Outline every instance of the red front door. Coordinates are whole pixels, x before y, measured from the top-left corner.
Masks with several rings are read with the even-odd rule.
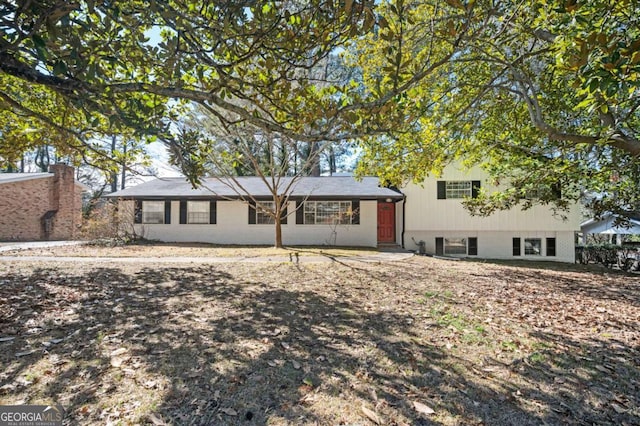
[[[377,223],[378,221],[378,243],[395,243],[395,207],[394,203],[386,202],[378,202]]]

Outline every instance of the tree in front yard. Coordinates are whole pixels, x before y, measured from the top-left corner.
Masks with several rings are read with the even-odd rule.
[[[538,201],[562,206],[579,198],[586,189],[594,195],[589,202],[596,212],[623,212],[640,207],[640,138],[640,67],[640,8],[634,0],[555,1],[367,0],[289,2],[177,2],[112,1],[108,2],[35,0],[28,2],[3,2],[0,6],[0,32],[0,104],[3,123],[15,123],[10,144],[17,147],[32,130],[73,136],[58,143],[85,155],[96,154],[90,136],[129,128],[135,136],[155,135],[166,139],[188,103],[197,103],[231,125],[241,121],[269,134],[307,142],[359,140],[364,157],[360,170],[374,172],[390,182],[421,178],[458,157],[486,168],[496,182],[509,180],[511,189],[480,199],[470,207],[483,214],[517,205],[533,190],[543,195]],[[329,59],[346,60],[355,72],[349,79],[317,79],[309,70],[331,65]],[[538,191],[558,184],[564,189],[561,199],[552,191]]]
[[[490,173],[495,183],[509,183],[509,189],[476,199],[469,207],[477,214],[489,214],[496,210],[529,205],[528,195],[535,191],[539,201],[563,207],[587,193],[592,195],[587,200],[596,213],[611,211],[621,213],[640,208],[640,6],[635,1],[510,1],[492,2],[452,1],[442,2],[425,0],[381,2],[377,10],[380,30],[364,36],[352,53],[352,62],[363,69],[364,83],[372,98],[378,101],[381,121],[396,124],[383,138],[376,135],[364,137],[362,171],[375,172],[394,183],[407,179],[422,180],[427,172],[437,173],[453,159],[464,158],[467,165],[480,164]],[[550,188],[562,187],[562,198]],[[398,87],[404,88],[402,96],[395,96]],[[457,11],[457,15],[447,12],[448,6]]]
[[[185,175],[206,188],[201,176],[208,176],[216,179],[234,192],[249,205],[250,212],[253,216],[254,223],[273,224],[275,232],[274,245],[278,248],[283,248],[282,223],[289,216],[295,217],[295,212],[287,209],[291,196],[301,177],[306,176],[319,163],[323,150],[330,146],[329,143],[319,144],[319,148],[305,151],[306,143],[294,140],[282,134],[267,132],[249,124],[228,126],[208,115],[200,115],[190,120],[190,126],[183,128],[175,137],[181,143],[173,143],[173,139],[165,140],[169,147],[172,162],[178,165]],[[240,176],[252,176],[259,180],[269,192],[269,199],[257,197],[254,189],[245,187]]]

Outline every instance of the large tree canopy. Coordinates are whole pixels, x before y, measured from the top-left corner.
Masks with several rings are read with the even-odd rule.
[[[452,158],[463,157],[468,164],[483,164],[496,181],[509,180],[512,189],[476,200],[468,205],[477,213],[489,213],[496,208],[512,208],[536,189],[542,202],[553,202],[561,207],[586,191],[591,194],[590,204],[597,212],[630,210],[639,208],[640,148],[640,6],[634,1],[450,1],[445,3],[459,11],[458,17],[438,15],[445,2],[414,1],[383,3],[377,10],[385,27],[360,41],[351,61],[363,67],[365,85],[374,97],[383,88],[406,84],[408,90],[380,110],[398,127],[385,138],[371,137],[366,143],[362,170],[380,172],[388,181],[397,182],[408,177],[421,180],[427,172],[437,172]],[[417,71],[425,62],[439,65],[426,76],[416,82]],[[563,200],[558,200],[556,191],[539,191],[560,184],[564,190]],[[445,64],[437,64],[440,57],[449,58]]]
[[[4,2],[0,5],[0,103],[5,121],[16,125],[2,132],[25,136],[32,128],[53,129],[66,136],[71,149],[91,146],[86,139],[96,133],[108,134],[128,127],[141,135],[158,134],[166,130],[170,119],[175,119],[182,101],[196,102],[207,108],[233,113],[235,121],[245,121],[267,130],[294,134],[308,140],[324,140],[329,128],[333,132],[341,126],[326,121],[322,128],[313,127],[322,110],[325,119],[334,108],[337,87],[321,88],[307,71],[317,66],[339,47],[364,30],[373,28],[374,15],[370,5],[349,1],[338,7],[331,1],[298,2],[294,1],[257,3],[253,1],[209,2],[205,1],[80,1],[23,0]],[[6,145],[1,154],[6,159],[12,156]],[[11,142],[10,147],[20,150],[19,144]]]
[[[359,139],[364,151],[363,171],[374,171],[393,183],[409,178],[422,179],[425,173],[436,171],[452,159],[463,155],[469,163],[482,163],[497,180],[510,180],[513,189],[482,199],[471,207],[481,213],[516,205],[533,188],[562,184],[565,200],[555,200],[555,191],[539,191],[542,202],[565,203],[587,189],[594,195],[593,205],[601,210],[637,209],[640,143],[638,136],[640,14],[635,0],[589,1],[394,0],[375,2],[368,0],[256,1],[81,1],[25,0],[0,3],[0,97],[3,143],[0,155],[5,160],[43,135],[63,135],[46,142],[84,153],[105,154],[91,143],[91,135],[109,135],[126,129],[132,135],[168,135],[186,102],[196,102],[229,125],[240,122],[301,141]],[[345,75],[322,72],[341,58],[356,71],[346,80]]]

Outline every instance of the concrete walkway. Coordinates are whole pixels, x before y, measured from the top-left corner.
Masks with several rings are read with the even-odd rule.
[[[79,245],[84,243],[84,241],[36,241],[34,242],[0,242],[0,253],[5,251],[20,250],[32,249],[37,248],[44,248],[64,246],[68,246]]]
[[[34,262],[85,263],[161,263],[165,264],[178,263],[260,263],[273,262],[280,263],[291,262],[295,263],[354,262],[368,263],[401,261],[411,258],[414,254],[410,252],[379,252],[369,255],[339,256],[299,256],[298,258],[286,256],[223,257],[176,257],[172,256],[160,257],[104,257],[26,256],[2,256],[1,252],[13,250],[23,250],[35,248],[45,248],[72,245],[79,245],[85,243],[82,241],[48,241],[42,242],[0,243],[0,262],[13,261]]]

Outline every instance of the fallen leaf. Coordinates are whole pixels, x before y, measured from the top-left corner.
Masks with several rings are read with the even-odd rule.
[[[154,414],[152,413],[151,412],[148,416],[149,420],[151,421],[153,425],[158,426],[162,426],[166,425],[165,421],[160,418]]]
[[[237,416],[238,414],[233,408],[229,407],[224,407],[226,408],[221,408],[220,411],[230,416]]]
[[[362,405],[361,408],[362,411],[365,416],[374,423],[379,425],[382,424],[380,417],[373,411]]]
[[[113,357],[115,358],[111,358],[110,362],[111,366],[115,367],[117,368],[122,366],[125,362],[129,361],[130,357]]]
[[[614,403],[610,403],[611,407],[617,412],[615,413],[622,414],[627,413],[627,410],[618,404]]]
[[[428,406],[422,403],[415,401],[413,401],[413,406],[415,410],[419,413],[427,415],[435,414],[434,410]]]
[[[113,357],[115,357],[123,354],[129,351],[127,350],[129,349],[122,347],[111,352],[110,356]]]

